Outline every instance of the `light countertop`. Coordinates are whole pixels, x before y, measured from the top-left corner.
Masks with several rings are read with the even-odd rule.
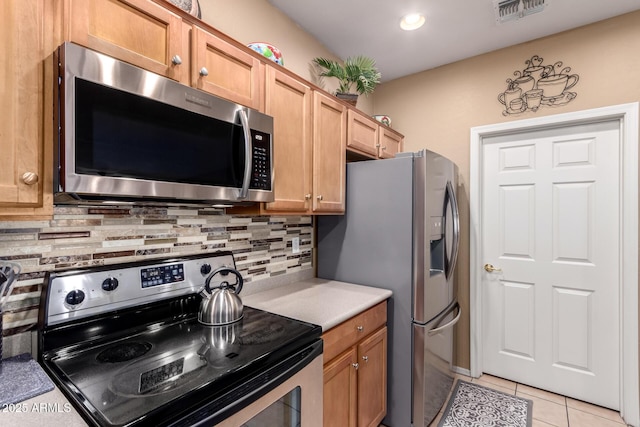
[[[318,278],[312,278],[277,287],[264,291],[241,297],[245,305],[318,325],[325,331],[389,298],[393,293],[389,290]]]

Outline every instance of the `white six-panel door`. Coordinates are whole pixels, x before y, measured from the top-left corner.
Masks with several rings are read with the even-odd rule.
[[[605,122],[486,138],[483,143],[482,189],[480,194],[483,262],[494,267],[494,271],[483,271],[481,284],[482,300],[483,371],[495,375],[614,409],[620,409],[620,225],[620,127],[618,119]]]

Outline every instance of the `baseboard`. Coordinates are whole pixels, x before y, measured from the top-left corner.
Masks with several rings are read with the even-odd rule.
[[[458,374],[466,376],[472,378],[471,373],[469,369],[464,368],[456,366],[452,366],[452,371]]]

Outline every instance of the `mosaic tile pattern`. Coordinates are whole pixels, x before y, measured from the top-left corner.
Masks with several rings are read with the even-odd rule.
[[[23,270],[6,305],[3,320],[3,335],[7,336],[34,329],[37,323],[40,294],[45,273],[54,270],[111,264],[178,255],[198,254],[222,250],[233,251],[236,262],[236,266],[248,283],[312,268],[313,229],[312,216],[231,216],[215,208],[141,207],[118,206],[108,207],[70,207],[60,206],[55,208],[53,220],[47,221],[0,221],[0,259],[7,259],[19,263]],[[300,252],[293,255],[291,242],[294,237],[300,237]]]

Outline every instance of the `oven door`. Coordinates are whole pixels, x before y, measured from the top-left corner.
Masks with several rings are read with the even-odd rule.
[[[222,397],[214,400],[191,411],[188,415],[168,424],[173,427],[234,427],[271,426],[286,427],[290,426],[323,427],[323,341],[319,339],[256,375],[246,379],[237,387],[231,390]]]
[[[293,427],[301,426],[310,427],[321,427],[323,423],[323,383],[322,379],[323,371],[323,358],[320,354],[308,365],[296,374],[277,387],[248,406],[216,425],[218,427],[236,427],[240,426],[247,427],[270,426]]]

